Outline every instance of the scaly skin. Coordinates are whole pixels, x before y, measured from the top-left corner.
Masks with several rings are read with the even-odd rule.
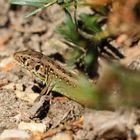
[[[53,60],[42,54],[42,53],[31,50],[25,50],[27,51],[16,52],[14,55],[15,60],[22,66],[34,75],[35,77],[36,78],[46,83],[46,86],[48,86],[48,88],[52,90],[60,93],[65,96],[66,96],[71,99],[74,100],[79,103],[88,107],[93,107],[95,102],[95,96],[89,96],[86,92],[82,93],[81,94],[81,89],[80,84],[78,84],[77,76],[71,72],[68,71],[59,64]]]

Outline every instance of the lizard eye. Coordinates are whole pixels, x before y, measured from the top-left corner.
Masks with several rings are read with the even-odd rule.
[[[24,65],[26,63],[27,59],[25,57],[21,57],[21,61]]]
[[[27,59],[24,57],[21,57],[21,60],[24,64]]]

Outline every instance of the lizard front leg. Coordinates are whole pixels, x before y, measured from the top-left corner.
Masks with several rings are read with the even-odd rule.
[[[45,80],[45,84],[46,84],[44,88],[42,89],[40,94],[35,100],[35,102],[38,102],[43,95],[49,95],[53,89],[55,85],[54,82],[53,84],[51,80],[49,80],[49,76],[47,76]]]
[[[48,112],[50,104],[51,104],[52,95],[51,92],[54,86],[55,85],[50,84],[52,83],[50,81],[41,92],[39,96],[35,101],[35,104],[31,107],[29,111],[30,115],[30,118],[42,118],[42,116]]]

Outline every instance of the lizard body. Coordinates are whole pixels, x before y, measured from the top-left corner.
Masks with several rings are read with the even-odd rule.
[[[52,86],[52,90],[60,93],[65,96],[82,104],[86,106],[93,106],[94,104],[94,94],[93,96],[86,94],[86,92],[83,93],[77,92],[81,90],[81,88],[78,83],[77,79],[77,75],[69,71],[68,71],[62,66],[58,63],[46,56],[39,52],[38,52],[31,50],[27,50],[25,51],[16,52],[14,55],[15,60],[18,61],[21,66],[22,66],[34,75],[35,77],[44,82],[46,82],[47,85]]]

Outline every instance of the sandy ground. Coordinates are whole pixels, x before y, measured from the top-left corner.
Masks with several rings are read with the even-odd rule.
[[[31,48],[37,51],[42,51],[44,54],[49,55],[58,52],[62,54],[67,51],[67,46],[61,43],[61,37],[54,33],[55,26],[62,22],[63,13],[59,6],[55,6],[50,8],[46,10],[42,13],[37,16],[34,16],[28,19],[24,19],[23,17],[26,12],[32,10],[26,7],[15,6],[11,6],[7,1],[1,0],[0,3],[0,134],[5,130],[12,129],[18,129],[19,124],[23,121],[26,122],[35,122],[45,124],[47,130],[37,136],[34,132],[30,132],[35,139],[44,137],[43,139],[51,138],[59,134],[63,133],[66,139],[72,139],[81,140],[85,139],[89,140],[98,139],[116,139],[128,139],[130,140],[135,138],[139,139],[140,130],[139,121],[139,110],[135,109],[127,110],[129,109],[118,109],[113,111],[103,110],[91,110],[83,107],[77,103],[66,98],[59,96],[52,99],[51,105],[47,109],[45,113],[43,118],[39,119],[32,119],[28,117],[28,112],[32,105],[33,107],[33,100],[38,96],[39,90],[36,83],[31,75],[30,75],[21,68],[17,66],[13,59],[13,53],[19,50],[23,50]],[[58,44],[63,45],[60,48]]]

